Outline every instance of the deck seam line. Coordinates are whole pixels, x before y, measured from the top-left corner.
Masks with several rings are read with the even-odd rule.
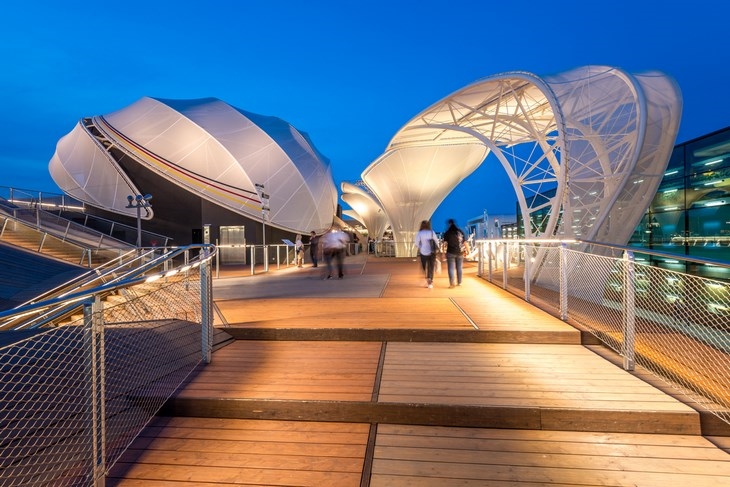
[[[480,329],[478,325],[474,322],[462,307],[456,302],[454,298],[449,298],[449,299],[452,303],[461,313],[469,322],[475,330],[479,330]]]

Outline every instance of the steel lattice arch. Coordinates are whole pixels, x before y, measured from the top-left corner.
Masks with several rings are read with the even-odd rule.
[[[560,74],[541,78],[529,72],[511,72],[488,77],[466,86],[419,113],[397,132],[383,153],[363,171],[362,180],[384,212],[393,230],[397,256],[411,255],[414,235],[420,221],[428,220],[445,197],[492,154],[509,176],[524,220],[526,238],[576,238],[625,245],[648,207],[665,171],[677,134],[682,108],[681,92],[674,80],[659,71],[634,74],[613,67],[585,66]]]

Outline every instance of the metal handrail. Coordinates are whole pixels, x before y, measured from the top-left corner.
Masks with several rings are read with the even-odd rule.
[[[42,309],[76,306],[83,310],[80,316],[64,326],[51,326],[32,332],[8,332],[0,351],[0,361],[3,365],[0,420],[4,426],[0,451],[3,485],[104,485],[105,476],[144,427],[196,368],[210,362],[214,338],[212,303],[211,259],[217,251],[211,244],[199,244],[174,249],[145,261],[141,254],[138,266],[131,270],[122,265],[119,276],[96,287],[80,290],[0,313],[0,319],[24,313],[35,313]],[[101,296],[118,291],[124,299],[102,302]],[[170,266],[165,263],[185,255],[182,264]],[[191,251],[200,251],[190,260]]]
[[[64,292],[57,292],[55,296],[33,301],[6,311],[0,312],[0,330],[7,329],[16,330],[41,328],[81,306],[80,302],[95,295],[106,295],[120,289],[130,287],[150,279],[175,272],[175,269],[166,269],[151,275],[146,274],[151,270],[158,268],[163,263],[172,261],[181,255],[185,255],[185,260],[177,269],[194,267],[214,257],[217,251],[213,244],[194,244],[184,247],[174,248],[145,262],[148,257],[155,254],[156,249],[141,252],[131,261],[123,262],[99,274],[91,272],[84,275],[93,277],[91,280],[69,281],[72,289],[66,290],[69,286],[61,286]],[[200,254],[192,261],[188,259],[188,252],[194,249],[201,249]],[[139,265],[134,265],[134,261],[139,261]],[[121,275],[116,275],[119,271],[123,271]],[[99,281],[103,282],[99,285],[94,284]],[[24,319],[18,322],[19,317]]]
[[[107,239],[124,244],[130,244],[117,239],[111,235],[113,229],[118,228],[125,229],[136,234],[136,227],[105,218],[97,215],[92,215],[86,212],[84,203],[64,195],[60,195],[0,186],[0,190],[8,191],[6,200],[19,208],[24,207],[35,212],[36,216],[33,220],[38,228],[42,230],[39,216],[41,212],[63,219],[66,223],[67,228],[74,227],[91,230],[100,234]],[[164,235],[144,230],[142,234],[150,240],[158,240],[163,242],[163,246],[168,246],[172,238]],[[55,213],[56,211],[77,212],[84,216],[84,224],[74,221]],[[105,223],[111,228],[108,234],[88,225],[90,221]],[[60,203],[44,203],[49,200],[60,200]],[[23,220],[12,214],[17,220],[31,223],[31,220]],[[101,248],[103,237],[96,248]],[[74,241],[66,238],[64,240]],[[18,197],[19,192],[22,196]]]

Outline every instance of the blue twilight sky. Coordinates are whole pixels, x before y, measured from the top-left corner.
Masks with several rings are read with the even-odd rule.
[[[20,2],[11,0],[4,5],[0,21],[0,134],[1,186],[59,192],[46,170],[58,139],[70,131],[81,117],[115,112],[144,96],[181,99],[215,97],[244,110],[282,118],[309,135],[318,149],[330,159],[335,182],[358,180],[362,171],[383,152],[394,133],[416,114],[451,93],[483,77],[520,69],[542,77],[587,64],[611,65],[633,72],[660,70],[676,78],[684,97],[683,115],[677,142],[684,142],[730,125],[730,30],[727,25],[730,4],[724,0],[668,1],[640,0],[523,2],[463,1],[257,1],[250,0],[81,2],[76,0]],[[514,213],[515,197],[495,160],[489,158],[443,202],[432,219],[438,231],[447,218],[454,217],[461,224],[486,210],[491,214]]]

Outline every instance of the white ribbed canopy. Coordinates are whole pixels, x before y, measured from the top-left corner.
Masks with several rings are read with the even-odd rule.
[[[376,201],[371,194],[364,189],[356,185],[346,182],[341,182],[342,197],[343,201],[349,205],[357,215],[357,220],[361,222],[368,230],[369,236],[376,239],[381,239],[387,227],[388,223],[386,215],[379,202]]]
[[[107,115],[92,117],[88,123],[80,122],[73,131],[59,142],[49,167],[52,176],[61,189],[81,201],[123,214],[130,214],[125,195],[137,193],[103,146],[95,141],[93,132],[97,131],[108,141],[129,155],[138,163],[181,187],[228,209],[256,219],[261,217],[262,204],[257,194],[255,184],[262,184],[269,195],[270,225],[297,233],[326,230],[331,225],[337,202],[337,194],[328,162],[316,150],[306,136],[281,119],[245,112],[214,98],[194,100],[164,100],[145,97],[125,108]]]

